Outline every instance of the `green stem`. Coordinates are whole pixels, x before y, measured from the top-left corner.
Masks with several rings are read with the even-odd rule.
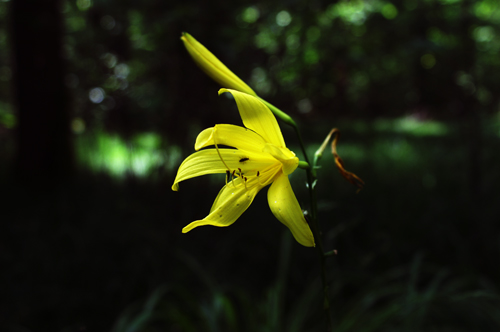
[[[324,304],[323,302],[324,309],[327,319],[327,331],[329,332],[333,331],[333,327],[330,314],[330,304],[329,299],[327,278],[326,271],[326,257],[324,254],[324,248],[321,236],[321,232],[319,226],[317,215],[317,203],[316,192],[313,184],[315,180],[315,176],[313,175],[316,165],[312,165],[314,166],[306,170],[308,184],[308,188],[311,202],[311,228],[315,240],[316,246],[320,261],[321,275],[322,284],[323,288],[323,292]],[[304,149],[303,151],[304,155],[306,153]]]
[[[319,159],[315,155],[314,164],[310,163],[307,152],[305,148],[301,134],[297,125],[291,117],[265,100],[258,98],[268,106],[275,116],[282,120],[293,127],[298,138],[301,149],[305,160],[310,167],[304,167],[305,171],[306,169],[308,189],[310,198],[311,210],[310,226],[313,234],[319,259],[320,259],[321,276],[323,291],[323,306],[327,320],[327,331],[329,332],[333,331],[333,327],[330,312],[330,304],[329,300],[326,267],[326,257],[324,253],[324,248],[317,218],[317,201],[315,189],[313,185],[316,179],[316,164]]]

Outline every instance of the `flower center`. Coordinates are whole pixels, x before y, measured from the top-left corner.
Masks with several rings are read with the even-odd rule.
[[[238,166],[232,165],[234,168],[230,168],[222,156],[217,143],[217,131],[214,127],[213,136],[213,140],[215,148],[221,161],[226,168],[226,185],[231,182],[235,187],[242,185],[248,189],[257,186],[263,187],[271,183],[274,179],[277,173],[283,170],[284,174],[289,174],[295,170],[298,164],[298,159],[293,152],[286,148],[281,148],[269,143],[265,145],[261,153],[261,159],[258,154],[254,155],[250,154],[243,155],[245,152],[238,149],[234,150],[242,153],[238,160]],[[263,162],[259,159],[268,160]]]
[[[263,149],[263,152],[268,153],[281,163],[284,174],[288,175],[294,172],[298,166],[299,160],[292,151],[285,147],[278,147],[270,143],[266,143]]]

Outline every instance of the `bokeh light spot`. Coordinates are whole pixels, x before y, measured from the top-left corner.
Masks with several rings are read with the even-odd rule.
[[[375,8],[372,3],[361,1],[341,1],[333,5],[330,5],[327,10],[327,15],[332,19],[336,17],[341,18],[344,22],[356,25],[362,25],[365,21],[370,12],[374,12]]]
[[[7,128],[11,129],[15,127],[17,122],[17,119],[15,115],[0,108],[0,125],[2,125],[6,128]],[[0,104],[0,106],[4,106],[2,105]]]
[[[254,86],[257,91],[262,94],[265,95],[269,93],[271,88],[271,85],[268,79],[267,80],[267,75],[266,70],[260,67],[257,67],[252,70],[252,74],[250,80],[252,86]]]
[[[279,26],[283,27],[287,26],[291,23],[292,19],[292,18],[289,12],[284,10],[282,11],[280,11],[276,16],[276,22]]]
[[[423,55],[420,60],[422,67],[426,69],[430,69],[434,67],[436,63],[436,60],[434,55],[429,53]]]
[[[309,98],[304,98],[297,103],[297,107],[298,107],[300,113],[306,114],[311,112],[313,107],[313,106]]]
[[[119,63],[114,69],[114,74],[119,78],[126,79],[130,72],[129,66],[124,63]]]
[[[495,32],[492,26],[482,26],[480,27],[476,27],[473,32],[473,36],[476,41],[479,42],[488,42],[492,41],[495,36]]]
[[[319,55],[317,50],[313,48],[309,48],[305,50],[304,55],[304,61],[308,64],[316,64],[319,60]]]
[[[179,166],[182,156],[182,149],[175,145],[164,147],[164,143],[159,135],[155,133],[147,132],[138,134],[128,140],[123,140],[121,137],[103,132],[95,132],[79,135],[77,139],[77,151],[81,163],[86,166],[95,171],[103,171],[111,175],[116,178],[122,178],[131,174],[138,177],[144,177],[154,175],[154,172],[164,168],[170,172],[174,171]]]
[[[260,17],[260,13],[258,9],[256,7],[252,6],[247,8],[243,11],[242,18],[242,20],[247,23],[254,23]]]
[[[92,0],[77,0],[76,3],[77,6],[79,10],[84,11],[88,10],[92,5]]]
[[[391,20],[395,18],[398,14],[398,11],[396,7],[391,3],[387,3],[382,7],[381,12],[381,14],[387,19]]]
[[[86,128],[86,126],[84,120],[80,118],[74,118],[71,123],[71,127],[72,131],[76,134],[80,134],[84,132]]]
[[[116,26],[116,22],[114,18],[113,17],[109,15],[106,15],[102,17],[100,21],[101,27],[107,30],[111,30]]]
[[[117,58],[114,54],[110,53],[106,53],[102,55],[101,58],[105,65],[109,68],[113,68],[117,63]]]
[[[477,17],[483,20],[487,20],[491,18],[492,15],[495,11],[496,7],[493,1],[478,1],[474,6],[474,12]]]
[[[275,35],[270,31],[266,30],[264,30],[255,36],[255,44],[258,48],[265,49],[268,53],[272,54],[276,52],[278,47],[278,46]]]
[[[318,27],[314,26],[312,27],[311,27],[307,30],[306,34],[308,41],[313,42],[314,42],[319,39],[320,35],[321,35],[321,31]]]
[[[476,94],[477,98],[482,105],[486,105],[490,104],[493,99],[493,97],[490,91],[484,87],[478,87]]]
[[[102,102],[103,101],[105,97],[105,93],[103,89],[99,87],[95,87],[97,88],[92,88],[89,92],[89,98],[92,102],[97,104]]]

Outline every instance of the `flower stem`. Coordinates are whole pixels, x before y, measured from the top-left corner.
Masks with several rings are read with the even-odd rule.
[[[310,225],[315,241],[316,246],[320,261],[321,276],[323,291],[323,306],[327,320],[327,331],[332,332],[333,330],[332,322],[330,314],[330,306],[328,288],[326,269],[326,257],[324,253],[324,248],[317,218],[317,201],[315,187],[313,184],[316,179],[313,173],[316,165],[306,170],[308,187],[311,203],[311,221]],[[307,152],[303,149],[304,156]],[[298,129],[295,130],[298,134]],[[301,140],[300,135],[298,135],[300,140]]]
[[[318,158],[314,157],[314,164],[310,163],[307,152],[305,148],[301,134],[295,121],[288,115],[273,105],[262,99],[259,99],[266,104],[275,115],[286,123],[293,127],[298,138],[301,150],[309,167],[305,168],[307,176],[307,185],[310,197],[311,211],[311,217],[309,222],[314,238],[320,262],[322,286],[323,290],[323,307],[327,320],[327,332],[333,332],[333,327],[330,312],[330,303],[329,299],[326,266],[326,260],[327,256],[324,253],[324,248],[321,236],[321,232],[319,226],[317,218],[317,201],[315,188],[316,174],[316,169]]]

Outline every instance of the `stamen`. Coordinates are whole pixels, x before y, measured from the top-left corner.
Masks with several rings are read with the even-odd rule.
[[[232,174],[231,181],[232,182],[234,187],[236,188],[235,181],[234,182],[235,172],[237,171],[233,170]]]
[[[247,184],[247,177],[244,177],[244,181],[245,189],[247,189],[248,191]]]
[[[230,176],[230,174],[231,174],[229,170],[226,170],[226,180],[225,178],[226,186],[229,180],[228,180]]]
[[[225,162],[222,157],[218,148],[218,146],[216,142],[216,135],[217,129],[215,126],[213,132],[214,140],[214,144],[217,152],[219,156],[219,157],[228,170],[229,172],[230,170],[230,169]]]

